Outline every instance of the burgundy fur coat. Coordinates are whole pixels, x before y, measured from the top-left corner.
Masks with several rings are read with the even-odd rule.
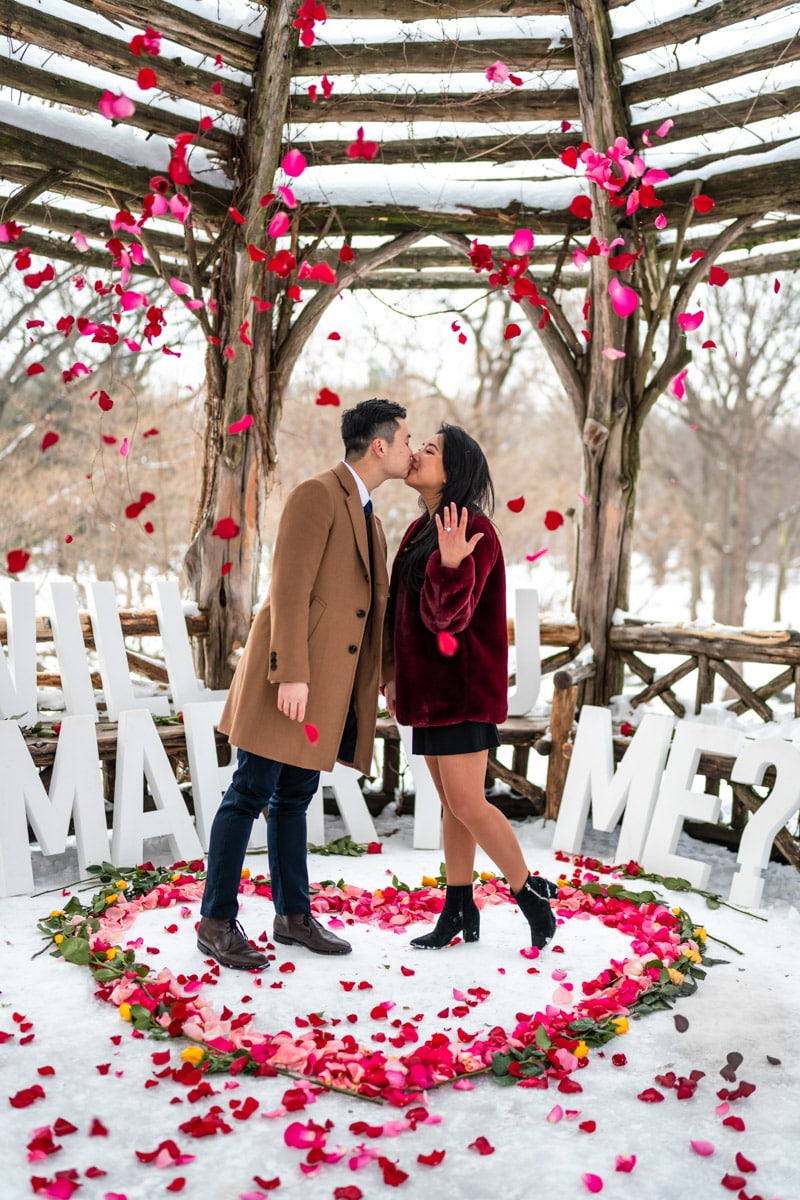
[[[397,586],[398,565],[408,544],[428,518],[422,516],[407,529],[394,562],[384,645],[394,658],[384,664],[384,680],[395,678],[398,723],[419,727],[448,725],[468,721],[501,724],[507,717],[508,657],[504,559],[496,531],[490,520],[478,512],[470,515],[468,537],[479,531],[484,534],[472,553],[456,568],[443,568],[438,549],[429,557],[421,594]],[[454,635],[457,645],[452,657],[441,653],[437,639],[439,632]]]

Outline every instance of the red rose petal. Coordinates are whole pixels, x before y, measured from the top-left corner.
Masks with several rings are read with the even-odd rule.
[[[440,632],[437,636],[437,645],[440,653],[444,656],[451,657],[456,653],[458,646],[458,641],[452,634],[445,632]]]
[[[518,513],[522,511],[525,505],[525,497],[519,497],[507,501],[507,506],[510,511],[514,513]]]

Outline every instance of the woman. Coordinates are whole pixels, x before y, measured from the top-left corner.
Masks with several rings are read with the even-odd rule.
[[[410,942],[417,948],[442,948],[462,930],[465,942],[479,940],[479,913],[472,892],[476,843],[498,866],[529,923],[533,946],[545,947],[555,932],[555,920],[548,901],[558,893],[554,883],[530,875],[514,832],[504,815],[486,801],[484,787],[488,750],[501,744],[496,726],[507,718],[507,640],[504,561],[497,533],[488,515],[494,510],[494,490],[485,457],[478,443],[461,428],[445,424],[413,457],[406,483],[418,492],[423,513],[406,531],[393,566],[385,643],[394,663],[384,665],[385,695],[389,713],[413,729],[413,751],[424,756],[442,803],[447,885],[444,906],[433,931]]]

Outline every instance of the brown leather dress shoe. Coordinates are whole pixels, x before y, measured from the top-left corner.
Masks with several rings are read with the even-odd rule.
[[[352,949],[351,944],[325,929],[309,912],[308,912],[290,916],[276,915],[274,920],[273,935],[275,941],[285,945],[299,945],[304,946],[314,953],[330,955],[340,955],[350,953]]]
[[[202,916],[197,931],[197,944],[200,951],[226,967],[243,970],[263,970],[269,966],[269,958],[250,944],[240,924],[234,919],[218,919]]]

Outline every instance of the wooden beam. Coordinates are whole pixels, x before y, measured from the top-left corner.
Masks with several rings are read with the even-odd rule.
[[[51,186],[61,180],[66,173],[57,167],[50,170],[42,171],[36,178],[0,203],[0,218],[4,222],[8,222],[26,211],[34,199],[50,190]]]
[[[563,4],[556,0],[464,0],[442,0],[326,0],[327,18],[354,19],[389,19],[406,22],[425,20],[441,20],[462,17],[512,17],[554,15],[563,15]]]
[[[220,53],[225,64],[248,72],[252,71],[260,41],[257,35],[209,20],[193,10],[159,0],[67,0],[76,7],[102,15],[115,24],[124,23],[134,28],[155,27],[165,37],[187,48],[210,57]]]
[[[71,238],[77,227],[88,238],[106,242],[111,235],[108,218],[96,218],[73,210],[63,209],[54,204],[49,203],[44,205],[28,204],[21,212],[20,220],[29,228],[34,226],[45,234],[63,234]],[[149,241],[163,257],[179,260],[185,256],[185,245],[183,237],[149,229],[148,234]],[[211,245],[199,238],[200,230],[196,230],[195,235],[199,250],[204,251]],[[0,212],[4,211],[0,202]]]
[[[678,44],[709,34],[719,34],[728,26],[765,15],[770,12],[786,7],[786,0],[721,0],[720,3],[689,14],[653,25],[627,35],[612,40],[616,58],[625,58],[657,48]]]
[[[578,120],[578,94],[576,89],[569,88],[534,91],[494,92],[487,88],[479,92],[445,93],[408,92],[351,94],[337,97],[334,93],[327,101],[314,103],[307,95],[292,95],[288,119],[294,124],[327,123],[409,122],[413,121],[512,122]]]
[[[622,90],[626,105],[639,104],[654,100],[663,100],[686,91],[702,88],[756,71],[772,69],[800,59],[800,33],[783,42],[759,47],[749,51],[739,51],[723,57],[714,57],[711,61],[670,73],[663,72],[624,86]]]
[[[670,140],[673,144],[678,139],[691,138],[700,134],[752,125],[758,121],[783,117],[800,109],[800,88],[795,87],[772,93],[763,92],[743,100],[720,105],[709,104],[699,109],[680,114]],[[648,120],[632,127],[632,135],[638,145],[645,130],[654,126],[654,120]]]
[[[86,112],[97,113],[103,90],[56,72],[31,67],[18,59],[0,55],[0,78],[5,86],[16,89],[22,93],[68,107],[80,109]],[[190,133],[195,136],[197,144],[220,155],[225,163],[229,162],[233,154],[234,144],[232,136],[222,129],[213,128],[207,131],[198,131],[197,121],[187,119],[151,104],[144,105],[139,103],[131,116],[125,119],[124,124],[144,130],[149,135],[157,135],[172,142],[179,133]]]
[[[118,192],[133,204],[150,190],[151,171],[147,168],[132,167],[117,158],[0,122],[0,175],[16,182],[29,183],[35,174],[52,168],[53,164],[70,173],[57,187],[64,194],[80,195],[94,203],[108,204],[108,188]],[[229,194],[199,180],[189,193],[195,213],[219,219],[225,216],[230,203]]]
[[[530,162],[544,156],[557,158],[568,146],[575,145],[580,138],[580,131],[567,134],[556,133],[531,136],[524,134],[493,135],[474,137],[428,137],[391,139],[381,143],[376,160],[385,164],[408,163],[479,163]],[[346,156],[346,143],[340,140],[306,140],[301,137],[293,140],[292,145],[302,151],[309,163],[315,166],[342,164]]]
[[[435,40],[387,42],[376,44],[353,43],[330,45],[318,40],[310,49],[299,49],[294,67],[294,76],[391,74],[485,72],[488,65],[497,60],[507,63],[513,72],[574,69],[574,52],[568,44],[551,49],[551,39],[514,37],[473,41],[444,38]]]
[[[135,80],[142,65],[141,59],[131,53],[126,43],[65,20],[42,9],[19,4],[14,0],[0,0],[0,27],[9,39],[29,44],[109,72],[123,79]],[[242,83],[229,79],[223,81],[220,95],[212,93],[212,86],[220,82],[219,75],[186,65],[178,60],[159,57],[154,63],[160,89],[180,99],[192,100],[208,108],[242,116],[246,109],[249,91]]]

